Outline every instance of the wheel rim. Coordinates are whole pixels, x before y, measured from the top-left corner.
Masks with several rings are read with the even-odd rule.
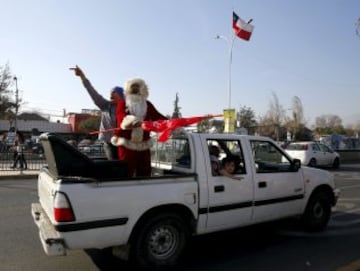
[[[168,225],[164,225],[161,227],[157,227],[150,233],[148,241],[148,250],[151,255],[155,258],[160,259],[167,258],[176,251],[177,246],[179,241],[179,236],[177,230],[172,226]]]
[[[316,219],[321,219],[324,215],[324,211],[323,206],[319,203],[321,202],[317,202],[314,206],[313,210],[313,214]]]

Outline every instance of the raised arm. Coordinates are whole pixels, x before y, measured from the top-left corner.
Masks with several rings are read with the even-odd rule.
[[[105,99],[104,97],[97,92],[90,82],[86,77],[84,73],[81,68],[77,65],[76,64],[75,68],[70,68],[70,70],[73,70],[76,76],[80,77],[81,80],[84,86],[88,92],[95,105],[99,107],[102,110],[108,108],[110,101]]]

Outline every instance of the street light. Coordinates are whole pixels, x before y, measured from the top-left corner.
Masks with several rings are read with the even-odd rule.
[[[226,41],[228,45],[228,52],[229,56],[228,71],[228,109],[231,109],[231,74],[232,56],[232,52],[235,36],[234,34],[230,41],[226,36],[218,35],[214,37],[216,38],[214,39],[222,39]]]
[[[228,52],[229,58],[228,69],[228,109],[224,111],[224,124],[225,122],[224,132],[234,132],[235,124],[235,110],[231,108],[231,72],[232,56],[233,42],[234,44],[235,35],[230,39],[229,40],[226,36],[218,35],[214,38],[217,39],[222,39],[226,41],[228,45]]]
[[[17,125],[18,109],[18,88],[17,77],[15,76],[14,75],[13,79],[15,82],[16,89],[15,96],[15,131],[17,131]]]

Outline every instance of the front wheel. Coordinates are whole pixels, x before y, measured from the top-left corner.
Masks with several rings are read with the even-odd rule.
[[[131,245],[131,251],[130,258],[135,264],[143,268],[162,268],[172,266],[176,264],[186,245],[189,237],[189,229],[183,218],[175,214],[159,214],[147,220],[137,233]]]
[[[340,160],[337,156],[334,160],[333,164],[333,168],[336,169],[338,169],[340,165]]]
[[[310,167],[316,167],[317,166],[317,162],[315,158],[311,158],[308,165]]]
[[[320,231],[324,230],[327,225],[331,215],[331,206],[330,199],[325,192],[319,192],[311,196],[308,203],[302,218],[304,225],[306,230],[311,232]]]

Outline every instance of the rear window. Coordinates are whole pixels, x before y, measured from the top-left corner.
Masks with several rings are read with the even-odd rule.
[[[308,149],[308,145],[306,144],[300,144],[293,143],[289,144],[286,148],[288,150],[306,150]]]
[[[170,167],[177,166],[177,167],[190,168],[191,166],[191,156],[189,143],[187,137],[173,137],[165,142],[160,142],[156,141],[153,145],[151,149],[151,160],[153,163],[167,165]]]

